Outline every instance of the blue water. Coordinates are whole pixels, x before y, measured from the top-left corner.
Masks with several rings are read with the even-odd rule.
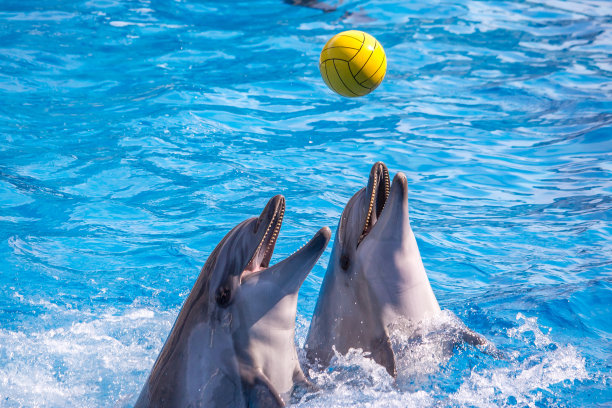
[[[332,371],[310,374],[322,390],[295,403],[300,407],[379,407],[612,406],[612,4],[604,0],[471,1],[344,1],[336,12],[327,13],[274,0],[241,2],[57,1],[44,2],[4,0],[0,8],[0,407],[120,407],[132,405],[205,259],[224,234],[239,221],[258,214],[270,196],[280,193],[287,197],[287,212],[273,261],[289,255],[325,224],[334,230],[345,203],[364,184],[372,162],[383,160],[393,173],[403,170],[409,179],[411,220],[432,285],[445,314],[440,319],[453,321],[458,318],[496,344],[509,357],[500,361],[467,346],[445,353],[435,337],[419,345],[394,339],[404,354],[397,383],[358,351],[335,359]],[[363,29],[378,38],[388,54],[388,73],[382,85],[367,97],[347,100],[328,91],[318,72],[318,54],[329,37],[345,29]],[[296,338],[302,345],[330,253],[328,248],[300,291]]]

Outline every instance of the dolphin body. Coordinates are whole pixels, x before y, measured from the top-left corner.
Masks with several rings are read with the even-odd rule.
[[[342,354],[346,354],[350,348],[360,348],[379,364],[385,367],[390,375],[396,376],[396,362],[388,332],[389,326],[401,319],[417,322],[440,313],[440,307],[429,282],[409,220],[407,179],[403,173],[397,173],[390,187],[388,170],[382,162],[376,162],[371,170],[367,187],[361,189],[348,202],[341,216],[332,252],[305,343],[306,355],[311,362],[327,366],[334,355],[333,347]],[[484,338],[467,329],[461,336],[462,340],[479,345],[485,342]]]
[[[230,231],[215,248],[205,263],[195,284],[185,303],[136,403],[135,408],[152,407],[283,407],[296,385],[309,385],[300,367],[294,341],[294,335],[298,290],[327,245],[331,234],[328,227],[323,228],[303,247],[294,254],[273,266],[269,264],[285,211],[285,199],[281,196],[275,196],[268,203],[259,217],[246,220]]]

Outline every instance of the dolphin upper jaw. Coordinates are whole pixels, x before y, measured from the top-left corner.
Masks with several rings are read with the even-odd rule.
[[[241,281],[244,276],[268,267],[272,256],[275,244],[277,240],[282,223],[286,206],[284,197],[280,196],[274,196],[264,209],[256,224],[256,228],[259,238],[259,243],[257,247],[253,252],[251,258],[247,264],[243,269],[241,276]]]
[[[358,244],[368,235],[370,231],[377,222],[379,217],[383,211],[390,193],[389,180],[389,172],[385,165],[381,162],[377,162],[373,166],[370,173],[368,184],[365,190],[365,195],[361,199],[367,201],[361,205],[366,209],[365,216],[363,223],[362,231],[358,241]]]
[[[406,176],[400,172],[395,176],[390,188],[390,192],[384,203],[384,207],[380,212],[376,221],[369,229],[367,235],[362,238],[363,241],[369,238],[371,240],[400,240],[404,241],[408,234],[412,234],[410,223],[408,204],[408,194],[407,181]]]

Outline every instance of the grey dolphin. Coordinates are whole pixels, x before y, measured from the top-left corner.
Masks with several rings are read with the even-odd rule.
[[[360,348],[369,353],[376,362],[385,367],[390,375],[396,376],[396,363],[388,332],[389,326],[401,318],[416,322],[435,315],[441,310],[429,282],[409,220],[407,179],[403,173],[397,173],[390,187],[389,173],[384,163],[378,162],[372,167],[367,187],[361,189],[350,199],[343,212],[338,227],[332,252],[306,340],[305,347],[309,361],[328,365],[334,354],[332,348],[345,355],[350,348]],[[484,340],[473,332],[466,332],[463,339],[481,345]]]
[[[268,203],[259,217],[246,220],[230,231],[215,248],[205,263],[143,388],[135,407],[282,407],[296,385],[307,383],[298,361],[294,338],[298,290],[327,245],[331,234],[328,227],[323,228],[301,249],[277,264],[269,266],[285,210],[285,199],[281,196],[275,196]]]

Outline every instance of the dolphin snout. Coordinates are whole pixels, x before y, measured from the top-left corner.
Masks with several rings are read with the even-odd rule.
[[[329,227],[325,226],[325,227],[321,228],[313,238],[312,240],[313,242],[313,248],[316,248],[317,251],[320,251],[325,248],[331,237],[331,230]]]
[[[399,172],[394,176],[391,188],[390,198],[394,201],[396,200],[407,201],[408,191],[408,187],[407,178],[405,174],[401,172]]]
[[[284,196],[279,194],[280,195],[276,195],[270,199],[262,211],[261,215],[259,216],[255,225],[254,234],[258,232],[260,226],[263,225],[267,227],[275,216],[279,213],[279,209],[285,209],[285,200]]]

